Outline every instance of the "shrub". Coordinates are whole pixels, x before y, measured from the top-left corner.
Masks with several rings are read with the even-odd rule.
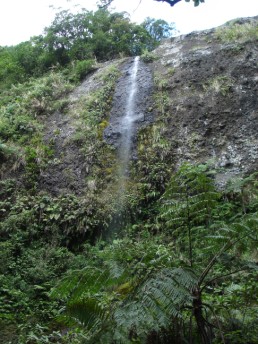
[[[242,24],[234,21],[228,24],[228,26],[224,26],[216,30],[216,37],[221,41],[226,43],[238,41],[244,41],[242,42],[256,40],[258,39],[258,29],[257,24],[251,22]]]
[[[146,63],[150,63],[152,62],[157,58],[156,55],[151,52],[150,52],[146,50],[145,50],[141,56],[141,59]]]
[[[2,162],[6,160],[12,155],[14,154],[14,149],[9,147],[5,144],[3,144],[0,140],[0,162]]]
[[[89,73],[94,70],[94,67],[95,61],[91,59],[92,60],[89,60],[77,61],[73,70],[73,73],[71,77],[71,81],[77,82],[83,80],[87,75]]]

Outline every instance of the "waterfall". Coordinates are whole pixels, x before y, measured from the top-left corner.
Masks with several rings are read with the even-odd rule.
[[[121,179],[121,188],[124,192],[125,184],[124,186],[125,179],[128,175],[128,171],[131,152],[132,142],[135,126],[134,124],[137,119],[136,108],[136,103],[135,98],[138,91],[137,76],[139,65],[139,57],[137,56],[134,60],[130,73],[130,77],[128,85],[128,91],[127,98],[125,106],[125,112],[123,115],[121,122],[121,144],[119,148],[119,154],[120,166],[119,175]]]
[[[139,57],[135,57],[126,61],[121,67],[121,76],[117,82],[114,94],[112,108],[110,113],[109,124],[104,133],[104,140],[115,148],[117,153],[117,167],[113,182],[110,189],[112,196],[114,213],[112,213],[112,220],[105,235],[110,238],[119,233],[130,221],[131,212],[127,212],[128,200],[130,196],[132,184],[129,179],[130,175],[130,161],[137,159],[136,135],[138,130],[152,123],[153,115],[151,111],[147,110],[151,107],[152,77],[151,70],[141,61]]]

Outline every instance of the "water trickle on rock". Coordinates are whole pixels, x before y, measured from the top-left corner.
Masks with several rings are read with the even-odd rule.
[[[139,66],[139,57],[135,57],[130,76],[128,87],[128,97],[126,101],[125,112],[121,121],[121,144],[119,148],[120,171],[119,172],[121,180],[128,175],[128,167],[129,163],[132,144],[132,140],[134,133],[134,124],[137,119],[136,107],[136,103],[135,98],[137,94],[138,89],[137,78],[137,74]]]
[[[127,187],[130,175],[130,162],[137,160],[137,131],[141,128],[150,125],[153,120],[153,114],[146,109],[151,109],[152,103],[151,97],[152,87],[152,75],[151,71],[147,65],[141,61],[139,57],[135,57],[125,62],[121,69],[121,76],[117,83],[114,95],[112,107],[109,120],[109,125],[104,132],[104,138],[107,143],[112,145],[116,148],[118,161],[117,176],[116,194],[114,195],[116,202],[117,213],[111,225],[113,233],[121,227],[121,214],[126,213],[126,199]]]
[[[122,76],[118,79],[109,120],[109,125],[104,132],[104,138],[107,143],[112,145],[117,149],[119,161],[119,164],[125,167],[121,167],[121,171],[124,171],[123,175],[128,175],[129,161],[136,158],[136,148],[135,144],[137,131],[142,127],[149,125],[153,120],[153,114],[149,111],[146,110],[152,106],[151,96],[152,88],[152,75],[148,66],[141,61],[139,57],[128,60],[123,66],[121,72]]]

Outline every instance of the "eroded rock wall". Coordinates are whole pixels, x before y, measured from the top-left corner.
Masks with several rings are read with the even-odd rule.
[[[148,65],[141,60],[137,78],[138,88],[136,99],[137,114],[139,118],[136,122],[136,132],[133,138],[132,167],[136,169],[135,185],[140,177],[145,181],[146,174],[161,175],[164,186],[172,171],[177,169],[184,161],[196,164],[210,162],[217,171],[217,184],[222,188],[231,177],[248,175],[258,169],[258,72],[257,17],[229,23],[220,28],[193,33],[166,40],[154,52],[156,59]],[[40,169],[37,187],[54,195],[70,193],[83,194],[89,191],[106,190],[109,184],[115,183],[118,160],[117,153],[120,137],[120,119],[124,113],[130,69],[134,58],[127,58],[121,60],[107,62],[86,78],[84,82],[67,97],[67,104],[64,111],[60,110],[43,119],[44,129],[43,136],[45,144],[51,146],[53,153],[44,169]],[[12,176],[9,171],[3,178]]]
[[[157,82],[159,93],[167,97],[167,103],[163,115],[157,110],[157,118],[162,119],[167,122],[166,129],[164,134],[172,144],[172,153],[176,166],[186,161],[194,163],[213,162],[214,166],[220,170],[217,176],[218,183],[222,185],[231,177],[248,174],[256,170],[258,166],[258,130],[258,48],[255,32],[257,38],[257,17],[228,24],[222,28],[193,33],[164,41],[162,45],[154,52],[158,57],[152,66]],[[235,30],[243,30],[235,38],[227,37],[225,30],[232,31],[227,33],[233,35]]]

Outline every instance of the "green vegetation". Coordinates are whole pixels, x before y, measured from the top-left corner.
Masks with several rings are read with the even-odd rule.
[[[35,185],[37,179],[37,175],[45,168],[53,153],[50,145],[43,142],[42,131],[44,127],[43,123],[52,112],[63,108],[66,102],[61,100],[74,86],[59,72],[50,72],[42,77],[25,82],[25,83],[14,86],[2,93],[0,100],[0,138],[1,172],[8,171],[17,171],[25,167],[27,179],[31,185]]]
[[[30,41],[24,42],[12,47],[0,47],[0,89],[5,89],[13,84],[21,83],[27,80],[31,77],[37,77],[41,76],[50,70],[60,70],[67,69],[69,74],[73,71],[69,78],[74,82],[79,81],[87,75],[94,67],[93,61],[105,61],[122,56],[131,56],[140,55],[145,49],[150,50],[155,48],[161,39],[170,35],[173,27],[164,21],[148,18],[143,24],[139,25],[131,23],[126,13],[111,13],[104,9],[100,9],[96,12],[84,11],[80,13],[73,14],[68,11],[62,11],[57,14],[51,26],[47,27],[43,35],[32,37]]]
[[[194,342],[211,343],[229,342],[244,343],[247,334],[250,343],[255,343],[257,334],[255,330],[257,310],[255,294],[257,287],[254,280],[257,273],[255,261],[257,238],[257,214],[250,211],[257,202],[257,189],[249,200],[247,214],[243,214],[236,197],[234,201],[229,201],[226,194],[219,193],[214,188],[211,171],[205,166],[184,165],[170,180],[162,197],[156,203],[156,215],[148,214],[149,225],[144,222],[132,225],[128,235],[111,243],[100,242],[94,247],[87,247],[87,265],[79,271],[70,270],[58,285],[53,289],[51,296],[66,303],[62,320],[70,326],[78,326],[84,335],[87,343],[133,342],[144,343],[160,338],[162,342],[168,340],[182,342],[190,336]]]
[[[144,27],[152,38],[152,42],[150,42],[150,46],[148,46],[148,50],[153,50],[158,44],[162,39],[170,37],[172,33],[175,28],[174,24],[169,24],[165,21],[160,19],[158,20],[152,19],[154,18],[147,17],[141,25]]]
[[[258,28],[256,23],[255,22],[245,23],[240,23],[236,20],[228,23],[228,26],[223,27],[216,30],[216,35],[217,37],[220,41],[229,43],[230,42],[237,42],[256,41],[258,38]]]
[[[65,115],[73,117],[77,128],[70,140],[79,145],[87,160],[90,171],[84,192],[81,196],[70,194],[55,196],[39,189],[37,182],[40,174],[55,157],[54,149],[44,143],[40,134],[44,121],[56,107],[57,95],[56,84],[60,84],[58,91],[61,97],[72,87],[58,71],[26,84],[25,93],[18,86],[8,91],[2,101],[4,119],[13,112],[19,119],[28,108],[26,120],[32,120],[34,131],[24,130],[13,122],[6,125],[1,150],[5,164],[20,162],[24,180],[22,187],[17,179],[5,179],[1,181],[0,195],[1,269],[1,341],[15,344],[62,343],[143,343],[162,342],[245,343],[247,335],[250,343],[255,343],[257,311],[256,295],[257,225],[257,175],[232,181],[224,192],[216,190],[213,177],[214,171],[205,165],[194,166],[187,164],[174,172],[171,154],[172,142],[166,139],[166,119],[169,104],[167,79],[155,77],[155,108],[163,118],[138,133],[138,162],[131,167],[131,177],[126,186],[125,199],[126,208],[120,209],[116,199],[117,162],[113,150],[102,141],[102,132],[108,124],[106,114],[110,109],[115,83],[120,71],[112,64],[99,77],[102,86],[65,109]],[[118,221],[121,232],[109,240],[101,239],[101,233],[104,238]],[[36,110],[34,96],[40,101],[43,96],[48,111]]]
[[[154,61],[157,57],[156,58],[155,54],[152,53],[146,50],[146,52],[145,50],[141,56],[141,58],[145,63],[149,63]]]
[[[142,164],[142,156],[137,169],[145,173],[135,176],[142,191],[128,209],[131,221],[123,235],[110,242],[98,240],[95,245],[90,244],[89,239],[96,237],[105,218],[105,211],[96,212],[99,206],[94,198],[78,197],[71,195],[52,197],[47,194],[27,195],[25,191],[17,189],[15,180],[1,181],[0,205],[1,211],[1,282],[3,287],[1,291],[1,337],[12,343],[106,343],[115,342],[128,343],[135,342],[144,343],[159,339],[163,344],[168,340],[182,342],[191,338],[194,342],[213,343],[244,343],[247,335],[250,343],[255,343],[257,311],[256,299],[257,287],[256,283],[257,229],[258,220],[256,211],[258,200],[256,175],[231,183],[223,193],[215,190],[212,171],[205,165],[196,166],[184,165],[166,182],[162,176],[162,168],[157,161],[150,161],[151,176]],[[150,155],[165,145],[157,135],[157,127],[153,127],[150,134],[141,134],[141,141],[152,136],[152,143],[157,142]]]
[[[114,149],[103,141],[103,131],[108,126],[107,115],[110,111],[116,82],[120,74],[116,64],[113,64],[99,77],[102,84],[97,90],[92,92],[88,95],[81,97],[74,107],[69,112],[74,119],[76,130],[71,139],[75,143],[80,146],[80,150],[86,158],[88,165],[93,167],[91,181],[98,185],[98,192],[102,191],[106,186],[107,179],[112,178],[111,173],[107,173],[108,171],[112,172],[116,168],[113,166],[117,163]],[[79,118],[75,115],[80,114]]]
[[[221,75],[219,76],[217,76],[212,79],[207,81],[205,85],[203,85],[204,90],[207,92],[210,92],[208,91],[215,93],[220,94],[225,97],[226,96],[229,94],[231,89],[234,84],[233,80],[227,76]]]

